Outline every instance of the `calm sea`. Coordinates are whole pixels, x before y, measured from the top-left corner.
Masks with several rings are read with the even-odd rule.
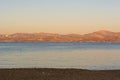
[[[97,70],[110,69],[120,69],[120,43],[0,43],[0,68],[72,68],[93,69]]]

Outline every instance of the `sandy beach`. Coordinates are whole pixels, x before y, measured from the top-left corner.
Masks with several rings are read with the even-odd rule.
[[[0,80],[120,80],[120,70],[98,70],[100,71],[96,70],[98,71],[94,70],[90,70],[74,69],[51,69],[41,68],[39,69],[0,69]]]

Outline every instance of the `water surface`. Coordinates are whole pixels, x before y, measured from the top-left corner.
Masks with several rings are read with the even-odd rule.
[[[120,43],[0,43],[0,68],[74,68],[91,69],[100,69],[98,70],[105,69],[120,69]]]

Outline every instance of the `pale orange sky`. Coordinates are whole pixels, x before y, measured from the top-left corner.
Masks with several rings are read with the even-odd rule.
[[[94,0],[70,0],[42,0],[44,1],[38,0],[2,0],[4,1],[0,1],[0,33],[10,34],[13,33],[23,32],[32,33],[38,32],[57,33],[68,34],[73,33],[77,33],[82,34],[96,31],[101,30],[108,30],[118,32],[120,32],[120,1],[118,0],[112,1],[114,0],[102,0],[98,1]]]

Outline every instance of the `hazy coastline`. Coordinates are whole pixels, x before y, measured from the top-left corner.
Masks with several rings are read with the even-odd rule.
[[[91,33],[81,35],[79,34],[63,34],[65,35],[61,34],[47,33],[23,33],[7,34],[0,34],[0,42],[120,42],[120,32],[114,32],[105,30],[101,30],[99,31],[98,31]]]

